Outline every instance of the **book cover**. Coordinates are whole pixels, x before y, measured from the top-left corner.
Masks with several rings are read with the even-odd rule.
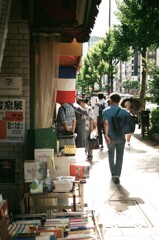
[[[75,176],[76,181],[77,180],[89,178],[89,173],[90,165],[86,163],[71,163],[70,166],[70,176]]]
[[[46,227],[39,227],[38,230],[39,233],[40,231],[40,236],[42,232],[50,232],[55,233],[55,234],[57,238],[61,238],[64,237],[64,229],[62,228]]]

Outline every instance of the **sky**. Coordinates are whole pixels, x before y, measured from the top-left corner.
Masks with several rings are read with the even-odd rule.
[[[91,36],[98,36],[100,37],[105,36],[105,32],[108,30],[109,26],[109,0],[102,0],[101,4],[99,6],[99,11],[95,22],[94,27],[92,31]],[[115,2],[115,0],[111,0],[111,26],[117,23],[117,20],[114,14],[112,13],[117,10]]]

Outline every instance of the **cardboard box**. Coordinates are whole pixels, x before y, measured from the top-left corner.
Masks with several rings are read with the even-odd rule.
[[[89,176],[90,164],[86,162],[84,163],[71,163],[70,166],[70,176],[75,176],[75,178],[76,180],[89,178]]]
[[[37,179],[44,179],[46,176],[46,171],[48,167],[50,170],[50,174],[53,179],[53,176],[54,170],[52,165],[50,161],[52,161],[54,158],[54,149],[49,148],[47,149],[48,148],[45,148],[41,149],[34,149],[34,158],[37,163],[37,175],[38,173]]]
[[[31,180],[31,181],[35,179],[41,180],[45,178],[46,177],[47,165],[47,161],[33,160],[27,160],[25,161],[24,162],[24,179],[27,180]]]
[[[69,162],[70,161],[69,157],[55,157],[54,160],[55,167],[54,178],[58,177],[59,176],[68,176],[70,175]]]
[[[71,164],[75,164],[82,166],[82,165],[86,166],[90,166],[90,164],[84,161],[78,161],[80,160],[76,157],[78,156],[63,156],[59,157],[56,157],[54,158],[55,170],[53,179],[54,178],[55,178],[59,176],[70,176],[70,166]],[[76,175],[71,175],[74,176]],[[84,175],[86,175],[85,173]]]
[[[49,127],[51,128],[43,128],[31,130],[28,130],[28,159],[30,160],[34,159],[34,149],[51,148],[52,150],[52,147],[55,151],[55,153],[57,148],[56,143],[57,143],[56,128],[55,128]]]
[[[50,157],[54,157],[54,149],[34,149],[34,160],[36,160],[47,161]]]

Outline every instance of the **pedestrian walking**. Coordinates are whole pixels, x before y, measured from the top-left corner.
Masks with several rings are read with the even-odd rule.
[[[117,93],[111,93],[109,97],[110,102],[110,106],[106,108],[103,112],[104,125],[105,135],[105,139],[107,144],[108,150],[108,157],[110,170],[112,177],[112,178],[115,183],[116,184],[120,184],[120,179],[122,168],[124,151],[125,143],[125,136],[124,131],[116,132],[116,131],[113,124],[112,117],[113,117],[117,115],[117,113],[120,118],[120,125],[124,130],[125,119],[129,114],[126,110],[119,107],[119,103],[121,98],[119,94]]]
[[[78,103],[79,107],[75,109],[76,121],[76,127],[75,131],[77,135],[76,140],[75,138],[76,146],[77,148],[81,148],[86,146],[86,140],[85,125],[86,117],[88,117],[87,110],[80,106],[81,105],[83,104],[80,104],[83,100],[84,99],[80,100],[82,99],[77,99],[77,105]]]
[[[108,108],[108,104],[107,102],[104,98],[104,94],[101,92],[100,92],[97,94],[98,98],[98,103],[95,104],[94,109],[94,121],[97,127],[97,133],[99,141],[99,145],[101,150],[103,149],[103,142],[104,128],[103,115],[103,111],[107,106]]]
[[[89,143],[89,137],[92,132],[94,129],[94,119],[93,112],[91,106],[88,106],[88,105],[84,99],[78,99],[78,104],[84,109],[85,109],[88,115],[89,116],[84,116],[85,120],[85,132],[84,130],[85,138],[85,152],[87,156],[87,161],[91,162],[93,158],[93,150],[94,149],[90,148]]]
[[[98,103],[98,97],[96,93],[93,93],[90,99],[90,104],[92,108],[93,110],[94,108],[96,103]]]
[[[126,101],[125,104],[124,104],[127,111],[132,114],[135,115],[135,114],[131,107],[131,102],[130,101]],[[128,147],[130,147],[131,133],[129,133],[125,135],[126,139],[126,143]]]

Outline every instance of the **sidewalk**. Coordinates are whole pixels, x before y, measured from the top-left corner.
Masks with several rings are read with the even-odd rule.
[[[138,128],[131,140],[131,147],[125,149],[122,173],[120,180],[120,185],[116,185],[112,182],[109,169],[106,145],[103,151],[99,150],[94,150],[93,164],[90,171],[90,176],[85,187],[85,202],[87,202],[90,209],[95,209],[99,215],[99,222],[103,224],[103,229],[105,233],[103,237],[104,240],[158,240],[159,238],[159,146],[155,145],[150,145],[144,140],[141,138]]]

